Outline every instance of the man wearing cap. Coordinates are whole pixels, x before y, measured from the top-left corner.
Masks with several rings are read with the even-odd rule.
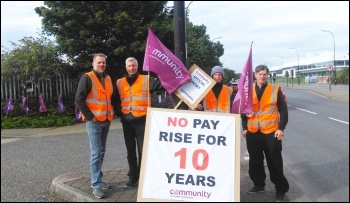
[[[224,113],[229,113],[230,111],[231,104],[234,98],[233,89],[233,88],[223,84],[224,71],[223,67],[217,66],[212,67],[211,76],[215,81],[216,83],[203,99],[201,103],[199,104],[198,105],[196,109],[200,111],[208,111]]]

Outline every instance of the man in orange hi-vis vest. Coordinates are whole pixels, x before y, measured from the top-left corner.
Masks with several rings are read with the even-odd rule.
[[[129,166],[129,171],[128,173],[129,179],[124,186],[126,188],[131,188],[137,184],[138,182],[142,158],[142,154],[146,121],[147,107],[151,106],[149,96],[156,91],[163,91],[165,90],[158,79],[146,75],[142,75],[137,72],[138,68],[138,63],[136,59],[132,57],[126,58],[126,66],[127,76],[117,80],[116,85],[115,101],[116,101],[115,107],[117,115],[121,117],[125,143],[127,150],[127,158]]]
[[[276,190],[276,201],[279,202],[285,201],[285,194],[289,189],[289,184],[283,173],[282,144],[282,140],[284,136],[284,130],[288,122],[288,111],[283,93],[278,85],[267,83],[269,71],[267,65],[260,65],[255,68],[255,75],[256,81],[253,85],[253,112],[248,115],[242,114],[242,124],[243,130],[242,134],[246,139],[249,156],[249,175],[255,186],[246,192],[253,194],[265,192],[265,181],[266,177],[264,163],[264,156],[265,156],[270,174],[270,179],[275,186]]]
[[[234,94],[234,88],[223,84],[224,71],[223,67],[218,66],[214,66],[211,71],[211,77],[213,78],[216,83],[203,99],[201,103],[199,103],[196,109],[196,110],[201,111],[208,111],[224,113],[230,113],[231,106],[232,102],[233,101],[236,94]]]
[[[90,145],[90,158],[91,180],[91,186],[93,189],[93,195],[97,198],[104,198],[105,194],[103,190],[111,189],[110,185],[102,182],[102,165],[104,156],[106,149],[106,143],[111,121],[114,117],[114,113],[112,104],[113,92],[113,84],[110,77],[105,73],[106,65],[106,56],[101,53],[94,55],[92,64],[93,70],[83,75],[80,79],[75,97],[75,102],[82,114],[83,120],[86,121],[86,127]]]

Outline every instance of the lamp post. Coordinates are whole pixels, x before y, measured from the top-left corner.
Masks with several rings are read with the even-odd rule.
[[[191,4],[193,1],[191,1],[187,6],[185,10],[186,10],[186,17],[188,14],[188,9]]]
[[[213,42],[218,39],[221,39],[223,37],[216,37],[218,38],[214,38],[214,39],[210,41]]]
[[[334,72],[335,79],[334,83],[336,86],[336,71],[335,56],[335,44],[334,35],[331,31],[325,30],[320,30],[324,32],[330,32],[328,33],[332,34],[333,40],[334,56],[333,64]]]
[[[277,57],[280,57],[282,61],[282,66],[281,70],[283,71],[283,57],[279,56],[275,56]],[[287,79],[287,87],[288,85],[288,77]]]
[[[275,57],[280,57],[282,61],[282,70],[283,68],[283,57],[279,56],[277,56]]]
[[[298,63],[297,71],[298,75],[298,85],[300,85],[300,79],[299,66],[299,57],[298,50],[295,48],[291,48],[289,49],[293,49],[297,51]]]

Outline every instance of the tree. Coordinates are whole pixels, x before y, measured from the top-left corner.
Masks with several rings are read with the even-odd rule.
[[[221,66],[223,64],[219,61],[219,57],[223,55],[224,51],[223,46],[220,42],[213,42],[209,40],[209,36],[206,32],[206,26],[202,25],[198,26],[194,25],[191,22],[187,21],[187,42],[188,46],[187,55],[188,56],[187,60],[187,64],[192,67],[193,63],[197,65],[210,76],[211,68],[217,65]]]
[[[38,7],[34,9],[42,18],[43,30],[49,35],[54,35],[62,52],[64,52],[72,63],[76,72],[85,72],[91,70],[92,53],[103,53],[107,55],[107,72],[113,79],[121,77],[125,70],[125,58],[132,56],[138,59],[141,67],[143,59],[147,36],[147,28],[150,27],[164,39],[171,34],[169,27],[171,20],[169,13],[165,6],[167,1],[147,1],[143,2],[137,1],[75,1],[71,2],[65,1],[44,1],[45,7]]]
[[[147,30],[149,26],[166,47],[174,53],[174,23],[173,8],[166,5],[167,1],[148,1],[144,2],[134,1],[77,1],[73,2],[55,1],[45,1],[43,7],[38,7],[34,10],[43,18],[42,22],[44,30],[46,34],[55,36],[61,51],[66,54],[73,67],[71,70],[76,75],[91,70],[91,66],[92,54],[101,52],[107,55],[107,68],[106,72],[114,79],[122,77],[125,72],[125,58],[132,56],[138,59],[139,63],[139,68],[143,66],[144,53],[147,37]],[[218,58],[224,53],[223,45],[219,42],[215,42],[210,41],[204,25],[199,26],[195,26],[187,20],[187,30],[188,56],[187,63],[189,67],[196,64],[209,74],[212,67],[216,65],[222,65]],[[142,72],[142,67],[138,70]]]
[[[337,84],[349,84],[349,68],[347,67],[345,68],[344,68],[339,71],[337,71]]]
[[[55,43],[46,37],[41,33],[39,37],[35,38],[31,37],[26,37],[20,40],[19,39],[19,43],[11,42],[12,50],[4,52],[1,56],[1,77],[8,77],[14,74],[20,79],[20,81],[24,83],[24,81],[35,76],[39,77],[43,77],[54,74],[56,72],[65,73],[69,66],[63,62],[62,57],[57,49]]]
[[[236,76],[235,71],[230,69],[224,68],[225,76],[224,74],[223,82],[224,84],[228,84],[232,79],[238,79],[237,74]]]

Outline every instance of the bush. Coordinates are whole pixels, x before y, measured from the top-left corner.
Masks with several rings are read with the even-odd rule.
[[[2,103],[1,120],[1,129],[9,129],[32,128],[37,128],[58,127],[72,125],[77,123],[75,116],[74,105],[69,105],[65,104],[66,111],[62,113],[58,112],[57,107],[57,103],[51,103],[45,104],[47,108],[47,112],[43,113],[39,112],[39,102],[35,101],[36,102],[28,102],[29,110],[29,114],[30,115],[26,116],[24,110],[22,110],[22,105],[18,102],[14,102],[14,110],[8,115],[6,115],[3,109],[6,103]]]

